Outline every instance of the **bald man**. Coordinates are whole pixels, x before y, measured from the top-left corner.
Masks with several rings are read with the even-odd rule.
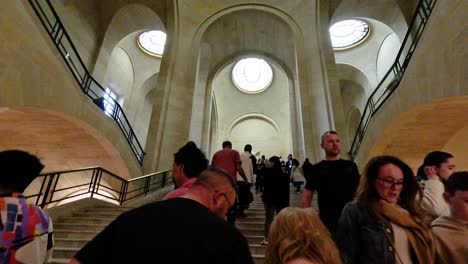
[[[69,263],[204,263],[229,263],[236,264],[253,263],[246,239],[242,235],[237,229],[226,222],[224,218],[229,209],[235,204],[236,196],[236,187],[231,175],[219,169],[212,168],[203,171],[186,194],[180,197],[152,203],[129,211],[120,216],[95,238],[76,254],[74,259]]]

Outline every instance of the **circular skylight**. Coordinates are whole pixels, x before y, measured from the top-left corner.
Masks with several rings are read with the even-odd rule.
[[[272,80],[273,75],[272,70],[268,63],[265,60],[256,58],[248,58],[238,61],[235,65],[232,74],[234,84],[242,91],[248,93],[257,93],[262,91],[266,89],[270,84]]]
[[[367,23],[361,20],[351,19],[349,20],[345,20],[335,23],[329,30],[331,38],[332,46],[335,49],[342,49],[349,48],[356,45],[365,40],[369,33],[369,27]]]
[[[164,32],[160,31],[152,30],[154,31],[148,31],[141,34],[138,38],[138,43],[141,49],[145,52],[151,55],[160,57],[163,53],[166,39],[166,35]]]

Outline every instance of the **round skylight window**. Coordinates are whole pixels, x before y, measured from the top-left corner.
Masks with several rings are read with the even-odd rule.
[[[257,93],[261,92],[267,88],[270,84],[273,76],[272,69],[268,63],[265,60],[256,58],[248,58],[238,61],[235,65],[232,74],[233,81],[236,86],[242,91],[248,93]]]
[[[166,35],[164,32],[160,31],[152,30],[154,31],[148,31],[141,34],[138,38],[138,43],[140,47],[144,52],[149,54],[150,55],[156,56],[158,57],[162,56],[166,39]]]
[[[352,47],[359,44],[366,39],[369,33],[369,27],[367,23],[361,20],[351,19],[350,20],[346,20],[335,23],[329,30],[331,38],[332,46],[335,49],[344,49]]]

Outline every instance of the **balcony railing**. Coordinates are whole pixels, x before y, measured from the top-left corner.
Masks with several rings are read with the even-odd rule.
[[[49,205],[55,205],[89,197],[94,197],[102,199],[122,205],[126,202],[139,197],[145,196],[152,192],[164,188],[167,184],[172,182],[172,176],[170,170],[158,172],[127,180],[100,167],[88,167],[79,169],[44,173],[37,177],[28,187],[25,192],[26,196],[30,201],[43,208]]]
[[[104,111],[108,115],[113,118],[120,128],[124,135],[140,165],[142,165],[145,153],[130,124],[122,108],[117,101],[110,96],[96,80],[92,77],[87,69],[58,16],[49,0],[29,0],[29,1],[64,60],[84,93]]]
[[[411,58],[418,43],[437,0],[420,0],[417,7],[414,15],[411,21],[401,47],[394,63],[375,89],[368,99],[356,132],[353,141],[350,151],[348,153],[353,160],[355,159],[368,127],[371,119],[389,97],[399,85],[402,78],[409,64]]]

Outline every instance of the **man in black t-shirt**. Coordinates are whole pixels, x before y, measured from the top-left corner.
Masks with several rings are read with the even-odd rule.
[[[356,164],[352,161],[340,159],[340,139],[335,131],[328,131],[322,137],[321,147],[325,150],[325,159],[312,166],[310,173],[310,177],[307,181],[300,205],[304,208],[310,207],[314,192],[317,191],[318,197],[319,214],[323,223],[334,236],[338,221],[345,204],[353,199],[359,182],[359,173]]]
[[[229,208],[235,204],[236,198],[235,184],[228,173],[218,169],[208,169],[201,173],[197,180],[184,196],[163,201],[155,202],[129,211],[121,215],[76,254],[71,263],[169,263],[174,264],[181,263],[211,263],[254,264],[246,240],[238,230],[223,219]]]

